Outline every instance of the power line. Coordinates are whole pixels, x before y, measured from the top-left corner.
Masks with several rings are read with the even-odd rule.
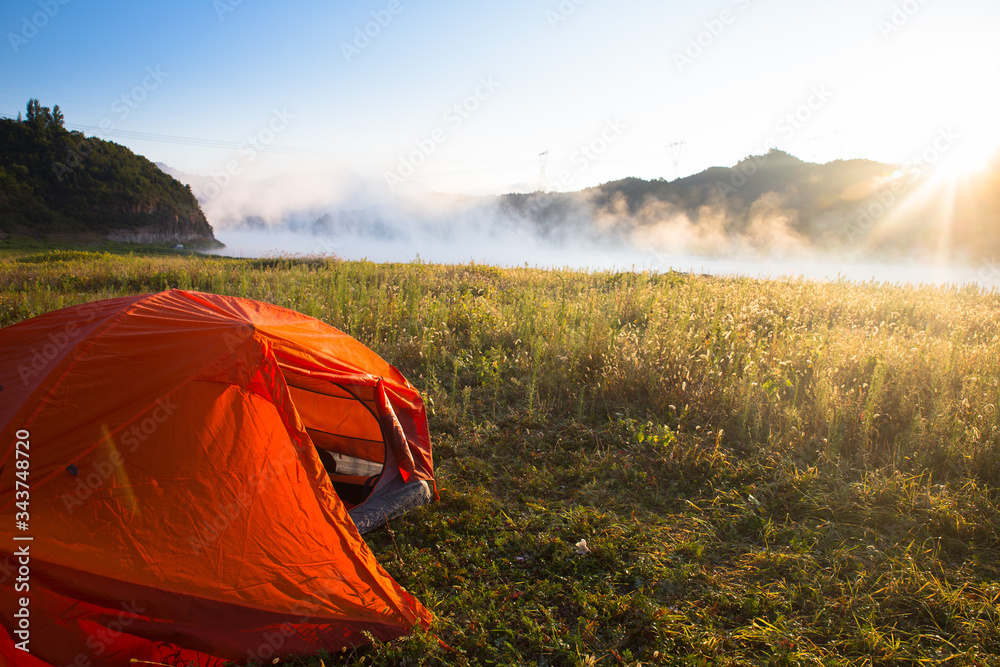
[[[116,129],[106,130],[96,126],[67,124],[68,128],[106,137],[156,142],[199,147],[232,150],[246,149],[252,147],[261,152],[322,156],[375,157],[397,159],[406,154],[405,150],[397,153],[349,151],[268,144],[261,142],[252,144],[248,141],[234,141],[152,133],[148,132]],[[496,156],[443,156],[437,159],[456,162],[501,162],[510,161],[512,157]],[[517,160],[516,165],[525,164]]]
[[[163,143],[231,151],[252,148],[260,152],[295,155],[305,155],[327,157],[335,156],[350,157],[374,157],[396,159],[406,152],[397,153],[362,152],[270,144],[259,142],[252,144],[248,141],[235,141],[154,133],[141,131],[117,129],[107,129],[89,125],[67,124],[68,128],[106,138]],[[463,168],[455,173],[488,172],[524,166],[527,162],[509,156],[440,156],[438,159],[444,162],[475,162],[475,166]],[[547,166],[549,150],[539,151],[539,162],[542,190],[547,186]],[[643,155],[621,156],[602,159],[602,163],[622,162],[654,157],[653,153]],[[683,145],[687,142],[676,142],[671,147]],[[483,165],[487,162],[501,163],[490,166]]]
[[[181,145],[230,150],[246,149],[252,146],[256,150],[262,152],[326,156],[332,155],[353,156],[373,156],[396,157],[392,154],[378,153],[367,153],[267,144],[260,142],[251,144],[248,140],[241,142],[193,137],[187,137],[117,129],[109,130],[94,126],[80,125],[70,125],[70,129],[77,129],[84,132],[91,132],[102,136]]]

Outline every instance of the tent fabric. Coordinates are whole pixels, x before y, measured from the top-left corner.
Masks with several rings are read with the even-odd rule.
[[[395,461],[394,475],[435,485],[427,420],[421,396],[396,369],[349,335],[295,311],[251,300],[172,289],[158,294],[123,297],[54,311],[0,330],[0,626],[0,665],[126,665],[134,660],[173,664],[219,665],[228,660],[243,662],[363,645],[369,638],[393,639],[431,621],[432,615],[378,564],[337,495],[309,432],[330,433],[324,448],[347,442],[349,456],[378,465]],[[17,527],[17,441],[29,432],[29,517],[25,531]],[[29,598],[31,656],[17,649],[19,599]],[[30,548],[29,591],[17,591],[17,548]],[[299,411],[293,397],[313,396]]]

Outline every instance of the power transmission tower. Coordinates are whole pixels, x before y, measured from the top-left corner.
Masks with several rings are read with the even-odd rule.
[[[540,186],[539,188],[541,192],[547,192],[547,179],[546,175],[549,150],[546,149],[542,151],[539,151],[540,173]]]
[[[822,144],[829,135],[825,135],[808,137],[807,139],[811,156],[811,160],[814,164],[818,162],[817,146]]]
[[[671,142],[667,147],[667,151],[672,161],[673,172],[671,180],[676,180],[679,176],[679,169],[680,155],[687,143],[687,141],[679,141]]]

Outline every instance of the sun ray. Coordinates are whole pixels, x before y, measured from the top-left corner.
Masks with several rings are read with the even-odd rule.
[[[115,488],[122,490],[127,505],[133,514],[141,514],[135,493],[127,472],[124,466],[124,457],[117,448],[107,426],[103,424],[102,429],[103,438],[102,447],[106,455],[105,462],[111,469],[111,473],[115,481]]]

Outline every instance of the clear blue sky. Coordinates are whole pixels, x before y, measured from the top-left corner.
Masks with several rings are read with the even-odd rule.
[[[15,116],[30,96],[63,109],[68,125],[125,144],[142,155],[191,173],[212,173],[241,158],[244,176],[261,176],[304,169],[345,168],[375,179],[405,172],[402,188],[485,193],[535,189],[539,182],[539,152],[546,149],[548,187],[569,191],[626,176],[673,178],[672,142],[685,142],[677,154],[679,175],[733,162],[773,144],[805,159],[867,158],[903,162],[932,145],[940,129],[951,127],[960,138],[950,155],[970,164],[1000,145],[998,77],[1000,73],[1000,4],[994,0],[847,0],[837,3],[782,0],[725,0],[703,3],[580,0],[459,2],[451,0],[268,3],[251,0],[102,1],[6,0],[0,7],[0,115]],[[263,150],[249,162],[239,148],[252,136]],[[354,41],[366,29],[375,36]]]

